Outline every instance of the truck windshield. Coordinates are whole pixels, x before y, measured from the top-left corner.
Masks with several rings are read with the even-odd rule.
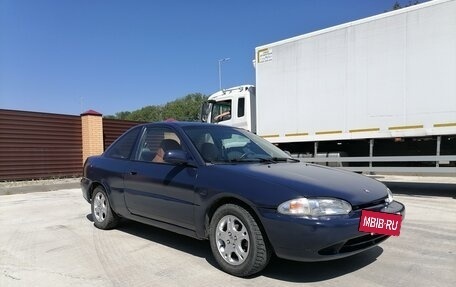
[[[211,122],[213,122],[214,123],[231,119],[231,115],[232,105],[231,106],[232,101],[230,100],[226,100],[224,101],[216,102],[212,104]]]

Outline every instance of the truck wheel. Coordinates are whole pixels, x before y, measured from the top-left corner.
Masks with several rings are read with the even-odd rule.
[[[118,224],[119,218],[112,210],[106,193],[102,187],[98,186],[94,190],[91,202],[91,208],[92,216],[94,224],[97,228],[105,230],[114,228]]]
[[[211,221],[209,238],[212,252],[221,269],[230,274],[241,277],[249,276],[260,271],[265,268],[269,261],[271,252],[267,245],[266,241],[257,223],[250,213],[240,206],[233,204],[227,204],[218,208],[214,214]]]

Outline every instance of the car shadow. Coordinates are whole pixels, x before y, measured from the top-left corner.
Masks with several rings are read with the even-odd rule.
[[[208,262],[212,260],[211,264],[216,264],[212,257],[209,242],[205,240],[200,240],[155,227],[134,221],[123,219],[115,230],[118,230],[160,244],[198,257],[205,258]]]
[[[262,276],[290,282],[314,282],[323,281],[351,273],[364,267],[374,262],[383,252],[382,247],[376,246],[376,247],[356,255],[341,259],[323,262],[315,262],[307,263],[291,261],[273,257],[266,269],[261,272],[250,277],[251,278]],[[116,229],[123,232],[187,253],[205,259],[209,264],[215,268],[220,269],[212,254],[209,241],[205,240],[199,240],[148,225],[128,220],[122,220],[120,224]],[[89,213],[87,219],[93,222],[92,217]]]
[[[275,257],[272,259],[268,266],[260,275],[271,278],[284,281],[298,283],[307,283],[324,281],[352,273],[369,265],[376,261],[379,256],[383,253],[383,249],[379,246],[372,247],[373,248],[355,255],[340,259],[328,261],[314,262],[298,262],[286,260]]]

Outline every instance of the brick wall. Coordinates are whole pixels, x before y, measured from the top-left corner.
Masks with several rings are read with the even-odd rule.
[[[82,133],[82,162],[84,162],[87,157],[94,155],[99,155],[104,151],[103,146],[103,123],[102,115],[94,111],[88,111],[82,114],[81,113]]]

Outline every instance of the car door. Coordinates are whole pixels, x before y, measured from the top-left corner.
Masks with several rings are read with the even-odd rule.
[[[194,229],[193,214],[195,196],[194,191],[197,169],[186,165],[155,161],[161,145],[165,141],[175,141],[179,145],[172,148],[175,149],[180,148],[185,151],[188,151],[175,131],[167,127],[146,127],[140,140],[138,146],[136,153],[125,176],[125,200],[127,208],[132,214],[180,226],[189,229]]]

